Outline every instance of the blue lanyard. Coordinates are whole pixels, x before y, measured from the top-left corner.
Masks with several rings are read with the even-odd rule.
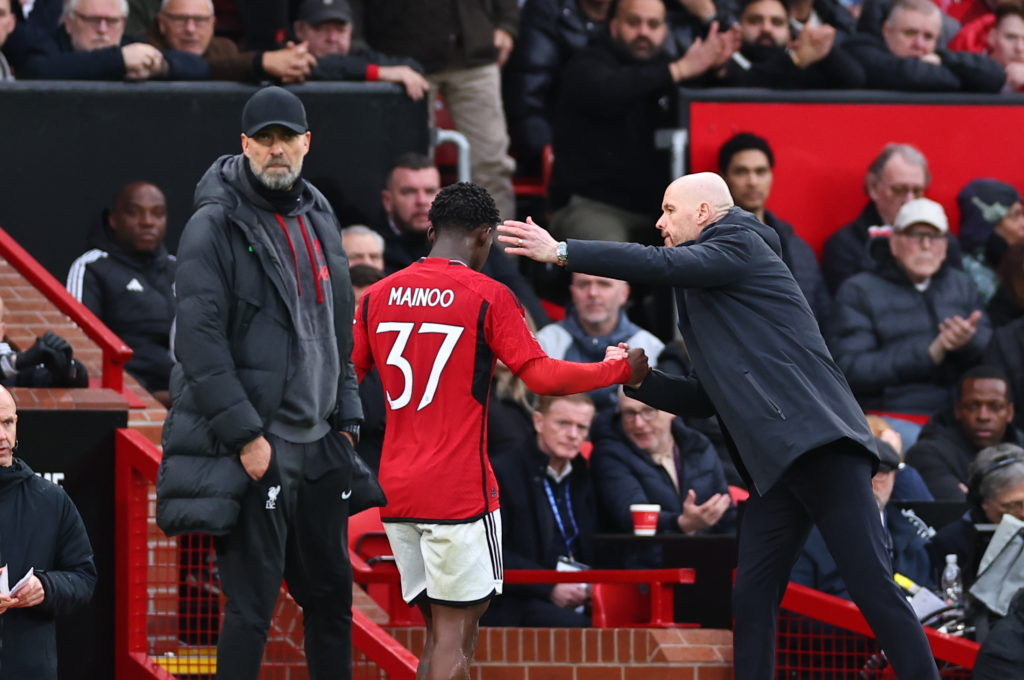
[[[556,524],[565,544],[569,559],[573,559],[572,545],[579,535],[579,529],[574,516],[568,482],[564,486],[564,492],[566,508],[572,525],[573,533],[572,537],[567,535],[562,518],[555,500],[549,478],[543,480],[548,501],[553,513]]]

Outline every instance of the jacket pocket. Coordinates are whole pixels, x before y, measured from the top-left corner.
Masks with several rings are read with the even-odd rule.
[[[772,411],[776,413],[781,420],[786,420],[786,417],[784,413],[774,400],[771,399],[750,371],[744,371],[744,376],[758,395],[765,401]]]

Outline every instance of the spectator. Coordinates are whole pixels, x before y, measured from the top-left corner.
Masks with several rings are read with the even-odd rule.
[[[727,140],[720,149],[718,156],[719,172],[725,180],[736,205],[753,214],[777,233],[781,243],[783,261],[787,264],[819,322],[824,322],[830,310],[830,299],[814,251],[796,232],[792,225],[780,219],[765,207],[771,192],[774,176],[775,156],[767,140],[750,133],[740,133]]]
[[[950,49],[986,54],[1004,69],[1007,78],[1002,92],[1020,92],[1024,86],[1024,5],[1018,0],[1005,0],[997,5],[994,13],[987,13],[965,25],[950,43]]]
[[[383,2],[376,0],[355,0],[351,4],[355,12],[356,26],[369,46],[387,54],[413,58],[425,68],[431,93],[443,97],[457,128],[470,141],[472,180],[482,186],[493,196],[504,220],[515,215],[515,201],[511,180],[516,165],[508,154],[509,140],[502,101],[500,67],[505,64],[514,46],[519,13],[517,0],[495,0],[484,3],[477,0],[457,0],[441,3],[425,3],[418,0]]]
[[[870,164],[865,177],[864,186],[870,201],[857,218],[831,235],[825,243],[822,261],[823,274],[830,294],[835,295],[841,283],[852,275],[873,267],[868,245],[876,237],[888,237],[898,211],[906,202],[923,196],[932,179],[926,158],[917,148],[904,144],[888,144]],[[960,250],[953,248],[956,242],[951,239],[950,252],[958,260]]]
[[[173,363],[169,340],[175,309],[173,285],[176,266],[175,257],[168,253],[164,243],[167,225],[167,207],[163,192],[150,182],[134,182],[122,187],[114,201],[113,208],[105,214],[93,230],[90,240],[91,248],[73,262],[67,278],[67,290],[133,349],[133,356],[124,368],[165,406],[169,406],[169,377]]]
[[[968,510],[961,519],[939,530],[927,547],[935,573],[939,573],[945,563],[945,554],[957,554],[965,592],[973,585],[977,575],[980,561],[991,538],[991,533],[978,531],[974,524],[989,523],[998,524],[1007,513],[1024,522],[1024,451],[1019,445],[1003,443],[980,450],[968,470]]]
[[[715,23],[706,38],[694,41],[683,57],[672,62],[664,48],[669,35],[662,0],[621,0],[610,22],[610,36],[577,53],[565,70],[554,122],[554,163],[551,190],[556,211],[551,218],[552,231],[566,237],[621,241],[650,241],[657,214],[651,210],[660,204],[660,188],[669,170],[669,154],[655,147],[655,130],[676,126],[672,110],[678,83],[691,81],[724,64],[738,46],[738,33],[720,33]]]
[[[993,179],[972,180],[959,192],[957,199],[961,214],[959,237],[961,248],[964,253],[962,260],[963,267],[978,287],[984,301],[988,303],[995,293],[997,285],[996,271],[1008,247],[1024,243],[1024,213],[1019,192],[1009,184]]]
[[[538,341],[550,357],[579,362],[592,362],[604,360],[605,347],[621,343],[643,348],[650,362],[655,363],[665,344],[650,333],[630,321],[624,310],[631,289],[627,283],[615,279],[576,273],[571,276],[570,293],[572,302],[563,321],[547,325],[537,335]],[[609,415],[617,400],[617,385],[589,393],[599,414]]]
[[[13,31],[16,24],[16,16],[15,16],[12,3],[19,0],[0,0],[0,48],[3,48],[7,38]],[[3,53],[0,51],[0,82],[10,81],[14,79],[13,73],[9,64]]]
[[[841,2],[837,0],[792,0],[788,5],[790,18],[789,23],[795,35],[800,35],[804,28],[825,25],[831,26],[837,31],[836,39],[837,43],[841,43],[842,39],[856,32],[856,19],[846,6],[846,2]]]
[[[318,60],[309,53],[308,45],[304,43],[275,50],[241,52],[232,40],[214,35],[215,14],[212,0],[163,0],[154,30],[150,35],[151,42],[161,48],[169,48],[200,57],[209,63],[209,79],[255,82],[272,79],[287,83],[297,83],[305,81]]]
[[[491,459],[504,454],[521,455],[533,437],[532,415],[535,409],[536,395],[530,392],[523,381],[514,375],[503,362],[497,360],[492,385],[492,396],[488,413],[488,452]],[[533,329],[532,321],[527,317],[527,324]]]
[[[968,491],[969,467],[980,450],[1001,443],[1024,445],[1024,434],[1013,425],[1014,409],[1009,381],[1005,373],[998,367],[979,365],[966,372],[959,383],[956,403],[953,408],[936,413],[922,431],[920,438],[907,452],[907,461],[919,471],[935,498],[939,500],[964,500]]]
[[[875,500],[878,506],[882,524],[886,531],[891,554],[893,572],[902,574],[923,587],[934,588],[931,565],[926,545],[928,536],[921,534],[921,525],[911,521],[903,515],[898,507],[890,504],[898,472],[903,465],[897,452],[887,444],[880,442],[878,446],[880,461],[871,483]],[[791,573],[790,581],[845,599],[852,599],[838,568],[819,530],[815,527],[811,532]]]
[[[1024,316],[1024,244],[1009,247],[1001,259],[997,272],[998,288],[987,306],[987,310],[994,328],[1000,328],[1009,324]]]
[[[17,440],[17,406],[11,394],[0,386],[0,535],[3,539],[3,560],[9,585],[13,587],[32,570],[32,574],[24,586],[11,596],[0,595],[0,627],[3,633],[3,644],[0,648],[0,666],[6,679],[57,680],[58,666],[55,618],[72,613],[91,599],[97,578],[91,544],[78,510],[62,488],[36,475],[24,461],[14,456]],[[74,659],[64,659],[65,663],[72,664]]]
[[[33,343],[31,347],[23,351],[16,351],[7,341],[7,327],[4,301],[0,297],[0,384],[5,386],[32,387],[88,387],[88,372],[82,363],[74,358],[71,345],[64,339],[51,331],[47,331]]]
[[[794,40],[792,18],[784,0],[744,0],[740,14],[741,50],[729,63],[722,84],[731,86],[791,89],[863,88],[865,81],[864,68],[836,44],[836,27],[826,24],[804,26]]]
[[[510,569],[576,569],[593,561],[592,535],[596,532],[597,510],[588,462],[580,454],[580,448],[586,440],[595,414],[594,406],[587,395],[570,395],[562,397],[542,397],[532,418],[536,436],[529,448],[518,455],[505,455],[495,460],[494,469],[502,494],[501,518],[504,567]],[[501,596],[494,599],[482,621],[484,625],[526,627],[568,627],[589,626],[589,617],[575,610],[587,602],[590,590],[583,584],[564,584],[508,585]]]
[[[1014,403],[1014,421],[1018,427],[1024,427],[1024,318],[1019,318],[995,330],[991,341],[985,353],[984,359],[985,363],[1001,367],[1007,374]]]
[[[384,271],[384,255],[385,245],[383,237],[375,231],[364,225],[353,225],[341,230],[342,243],[348,259],[350,267],[354,267],[358,265],[365,265],[382,272]]]
[[[656,409],[620,393],[617,418],[606,437],[596,442],[591,461],[600,509],[609,529],[622,533],[633,532],[630,504],[657,504],[661,506],[657,529],[658,533],[717,534],[735,532],[736,514],[717,453],[709,440],[670,413]]]
[[[43,36],[19,55],[12,65],[20,78],[31,79],[118,80],[146,80],[160,78],[183,80],[205,79],[210,72],[207,63],[198,56],[174,49],[160,50],[136,39],[124,36],[124,25],[128,11],[127,0],[68,0],[65,6],[62,25],[49,35]]]
[[[1003,87],[1006,77],[999,65],[986,56],[962,52],[955,52],[937,46],[942,23],[942,11],[929,0],[896,0],[882,27],[882,38],[867,34],[857,34],[843,45],[864,66],[867,87],[874,89],[931,92],[999,92]]]
[[[949,266],[946,255],[948,225],[942,206],[928,199],[915,199],[898,210],[889,244],[891,257],[880,259],[874,271],[862,272],[845,281],[839,289],[829,330],[830,349],[864,409],[928,415],[949,406],[960,374],[979,361],[992,333],[976,288],[967,275]]]
[[[351,48],[352,28],[352,15],[347,0],[304,0],[299,9],[299,18],[294,23],[294,33],[302,43],[308,45],[309,52],[317,60],[310,77],[315,80],[365,81],[393,82],[402,85],[407,95],[414,100],[422,99],[430,86],[422,74],[422,67],[412,59],[388,56],[364,47]]]
[[[430,225],[428,212],[434,198],[440,190],[440,173],[431,159],[421,154],[409,153],[400,156],[389,174],[381,194],[386,223],[378,225],[377,230],[385,239],[384,259],[386,271],[390,274],[409,265],[428,254],[430,247],[427,236]],[[519,272],[511,261],[497,248],[491,248],[482,272],[509,287],[539,326],[546,325],[550,320],[530,284]]]
[[[897,471],[895,483],[891,498],[892,501],[931,501],[935,500],[918,471],[912,466],[901,462]],[[873,435],[886,445],[891,447],[899,456],[902,462],[905,454],[901,436],[884,417],[872,414],[867,414],[866,419]]]
[[[359,394],[363,412],[363,420],[358,441],[355,446],[356,451],[371,470],[378,473],[386,425],[386,415],[384,391],[380,376],[376,368],[372,368],[359,384]],[[364,291],[385,276],[382,268],[368,264],[354,264],[352,255],[346,246],[350,267],[349,271],[355,299],[360,300]],[[343,248],[346,243],[346,230],[342,230]],[[375,231],[372,235],[379,238]]]

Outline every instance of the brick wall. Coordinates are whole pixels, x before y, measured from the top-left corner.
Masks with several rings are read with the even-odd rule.
[[[91,377],[98,378],[102,373],[102,353],[98,346],[88,338],[82,330],[55,307],[5,260],[0,257],[0,292],[5,304],[5,319],[8,326],[6,338],[18,348],[27,348],[48,329],[69,340],[74,349],[75,355],[87,368]],[[155,400],[130,376],[125,374],[125,385],[144,403],[145,408],[129,410],[129,426],[139,430],[153,442],[159,444],[166,409]],[[21,389],[18,397],[20,405],[29,406],[22,399],[34,400],[37,408],[86,408],[90,400],[109,400],[112,395],[101,396],[101,391],[90,397],[91,390],[66,390],[32,391],[33,396]]]
[[[479,637],[472,675],[474,680],[730,680],[732,676],[732,632],[727,630],[687,629],[549,629],[482,628]],[[423,628],[399,628],[390,630],[397,640],[419,657],[423,646]]]

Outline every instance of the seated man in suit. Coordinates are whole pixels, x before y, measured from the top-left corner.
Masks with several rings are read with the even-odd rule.
[[[736,525],[736,510],[731,501],[724,473],[716,451],[709,440],[670,413],[658,410],[623,394],[620,389],[618,415],[606,437],[596,443],[592,460],[594,480],[601,511],[609,528],[617,532],[627,533],[633,530],[630,504],[660,504],[658,533],[683,533],[687,535],[734,532]]]
[[[532,418],[537,437],[526,450],[510,453],[494,460],[493,467],[501,492],[502,541],[504,566],[508,569],[577,569],[593,560],[591,538],[595,530],[597,512],[587,461],[578,454],[588,435],[596,411],[592,401],[585,393],[566,396],[543,396]],[[506,585],[503,594],[494,599],[481,621],[482,625],[503,626],[572,627],[589,626],[589,617],[578,611],[589,599],[589,588],[583,584]]]

